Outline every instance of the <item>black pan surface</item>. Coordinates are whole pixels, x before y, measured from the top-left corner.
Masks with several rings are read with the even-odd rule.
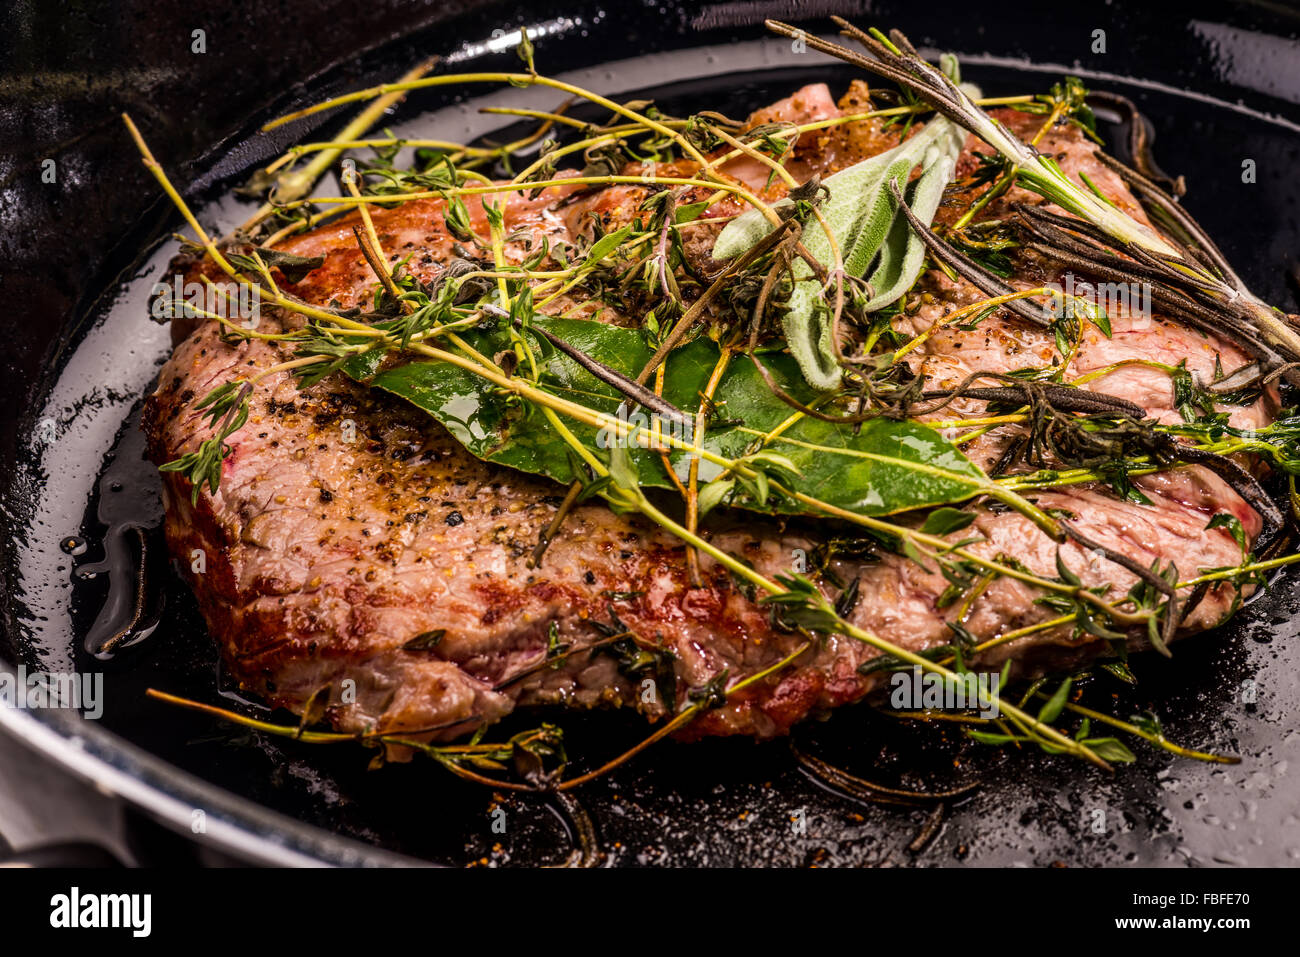
[[[158,205],[118,236],[122,245],[78,281],[56,252],[49,273],[28,272],[24,280],[48,295],[38,329],[11,329],[9,396],[24,415],[7,423],[2,506],[14,532],[4,551],[8,658],[35,667],[70,666],[106,672],[106,714],[93,724],[56,712],[9,713],[3,723],[183,828],[203,809],[208,838],[249,859],[385,864],[403,858],[442,863],[542,864],[564,862],[589,819],[602,863],[622,865],[1289,864],[1300,858],[1296,791],[1287,778],[1300,768],[1300,736],[1295,729],[1300,589],[1284,574],[1229,627],[1179,644],[1173,661],[1137,658],[1138,688],[1095,684],[1088,697],[1120,715],[1152,711],[1180,744],[1241,755],[1236,766],[1197,764],[1136,743],[1139,762],[1109,775],[1058,758],[968,745],[941,728],[916,726],[860,706],[799,730],[793,742],[712,741],[662,745],[576,794],[576,802],[489,793],[424,762],[367,772],[367,751],[281,742],[144,700],[147,686],[260,714],[229,691],[189,594],[159,555],[157,477],[142,461],[133,417],[166,351],[166,335],[141,312],[141,293],[161,264],[149,241],[172,218]],[[1030,23],[996,24],[959,7],[946,22],[876,4],[859,22],[902,26],[918,42],[961,52],[967,75],[992,94],[1042,90],[1069,68],[1095,88],[1129,95],[1154,122],[1160,164],[1189,181],[1187,203],[1256,292],[1291,312],[1298,306],[1286,277],[1300,248],[1300,184],[1294,178],[1300,127],[1287,118],[1300,98],[1300,77],[1287,75],[1287,16],[1247,6],[1199,18],[1191,7],[1175,26],[1111,10],[1035,33]],[[550,73],[587,68],[587,83],[619,97],[652,96],[673,113],[723,103],[739,115],[815,78],[841,90],[853,73],[762,36],[745,4],[608,13],[579,5],[527,12],[499,5],[455,20],[458,29],[411,29],[299,89],[248,102],[218,148],[187,168],[155,132],[175,125],[131,105],[156,150],[213,222],[230,215],[224,192],[284,144],[250,132],[266,117],[338,90],[393,77],[428,52],[458,52],[457,70],[509,63],[510,45],[491,44],[492,30],[534,24],[540,67]],[[145,618],[158,624],[140,645],[106,664],[78,651],[110,596],[114,556],[133,568],[142,546],[151,581]],[[978,781],[981,788],[959,801],[921,810],[866,805],[829,789],[802,771],[791,746],[884,785],[937,790]],[[638,718],[560,715],[573,754],[612,755],[646,732]],[[106,206],[86,227],[110,232],[128,209],[140,213],[155,194],[132,172],[117,183],[78,185]],[[430,95],[412,99],[392,121],[401,124],[450,105],[444,124],[475,122],[467,109]],[[29,246],[77,230],[66,216],[56,231],[31,218]],[[103,147],[123,171],[131,169],[129,148],[121,142]],[[1092,29],[1106,29],[1110,53],[1090,54]],[[85,553],[71,556],[58,546],[69,535],[85,539]],[[32,190],[17,165],[4,189]],[[1255,160],[1255,183],[1241,181],[1245,159]],[[1196,63],[1178,59],[1176,50],[1200,51]],[[9,231],[4,241],[20,254],[20,236]],[[94,142],[125,138],[114,127]]]

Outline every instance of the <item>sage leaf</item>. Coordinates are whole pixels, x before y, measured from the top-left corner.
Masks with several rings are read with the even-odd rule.
[[[876,311],[897,301],[911,288],[920,272],[925,256],[924,244],[911,228],[906,220],[901,216],[894,219],[877,267],[868,279],[873,294],[864,307],[865,311]],[[931,223],[945,191],[955,172],[955,160],[950,154],[936,155],[906,197],[910,208],[924,222]]]
[[[944,117],[937,117],[900,145],[829,176],[823,183],[829,193],[820,210],[825,226],[814,217],[806,221],[802,244],[830,272],[834,267],[834,256],[827,228],[834,237],[846,275],[867,280],[873,290],[866,307],[871,312],[896,302],[914,284],[925,258],[925,248],[898,210],[889,185],[896,182],[904,188],[905,200],[922,222],[931,223],[953,174],[967,133]],[[795,285],[781,320],[787,343],[806,381],[816,389],[829,392],[841,386],[837,344],[833,341],[832,308],[827,301],[829,292],[802,258],[793,265]],[[748,250],[774,228],[757,208],[734,218],[718,235],[712,255],[719,260],[732,258]],[[945,56],[943,69],[956,77],[956,60]],[[914,183],[907,182],[918,165],[923,173]],[[787,209],[792,203],[785,199],[774,207]],[[966,92],[978,97],[977,89],[966,84]]]

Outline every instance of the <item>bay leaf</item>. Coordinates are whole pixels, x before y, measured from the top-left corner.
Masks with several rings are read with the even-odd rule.
[[[938,432],[920,423],[877,418],[856,428],[799,415],[770,391],[750,359],[733,356],[716,389],[711,407],[716,423],[706,428],[703,446],[732,461],[764,449],[777,453],[798,470],[798,476],[782,478],[796,490],[837,507],[869,516],[964,501],[988,486],[989,478]],[[375,371],[358,362],[343,367],[353,377],[368,376],[368,384],[408,400],[443,424],[470,453],[481,459],[566,483],[576,479],[574,457],[535,405],[516,401],[479,376],[446,363],[421,359]],[[635,376],[653,353],[640,332],[592,321],[536,316],[533,323],[627,376]],[[541,386],[548,392],[609,414],[616,414],[623,396],[528,329],[541,360]],[[667,359],[664,398],[692,414],[719,358],[718,345],[703,337],[674,351]],[[768,352],[761,359],[779,386],[804,402],[817,398],[790,354]],[[658,452],[630,446],[625,459],[642,488],[674,488]],[[808,514],[815,510],[789,498],[773,494],[760,504],[738,483],[728,491],[729,504],[769,513]],[[585,445],[607,460],[616,436],[566,418],[566,424]],[[506,347],[506,331],[466,333],[471,345],[488,356]],[[678,479],[686,480],[691,455],[683,449],[668,454]],[[718,465],[701,459],[700,482],[709,482],[722,472]],[[690,441],[689,433],[673,433],[674,423],[661,421],[662,431]],[[650,418],[641,410],[627,419],[648,427]]]

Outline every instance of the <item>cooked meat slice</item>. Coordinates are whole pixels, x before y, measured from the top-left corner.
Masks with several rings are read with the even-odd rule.
[[[166,473],[167,538],[187,570],[194,548],[206,553],[206,571],[189,577],[205,617],[235,677],[271,702],[297,711],[326,694],[331,719],[339,729],[450,737],[501,717],[521,702],[629,706],[662,718],[672,687],[644,693],[654,673],[620,671],[616,640],[670,656],[678,698],[725,675],[733,680],[769,667],[795,650],[804,639],[775,626],[768,608],[750,601],[725,570],[704,558],[702,585],[689,585],[681,542],[654,526],[592,503],[573,510],[538,568],[527,565],[531,548],[556,512],[563,489],[551,482],[479,462],[418,409],[335,376],[307,389],[281,371],[257,383],[248,424],[233,436],[217,492],[201,491],[193,507],[186,479]],[[1152,504],[1129,503],[1094,485],[1066,486],[1034,496],[1041,508],[1059,510],[1085,536],[1143,562],[1175,563],[1183,572],[1236,563],[1240,548],[1225,528],[1206,532],[1208,518],[1223,510],[1235,515],[1253,540],[1261,528],[1256,514],[1217,476],[1192,466],[1136,480]],[[1029,587],[1007,576],[993,580],[970,606],[942,606],[945,578],[897,555],[865,559],[834,558],[829,566],[840,582],[858,582],[854,624],[914,651],[948,642],[954,619],[982,640],[1053,617]],[[808,714],[862,698],[880,677],[857,671],[878,652],[854,639],[831,635],[795,663],[697,719],[687,734],[777,735]],[[164,368],[144,415],[152,455],[160,464],[193,450],[209,433],[195,404],[216,385],[254,374],[289,357],[288,349],[266,340],[229,344],[208,323],[187,333]],[[1160,419],[1174,415],[1168,377],[1123,361],[1159,357],[1209,376],[1217,360],[1230,370],[1246,358],[1228,342],[1118,310],[1111,339],[1089,329],[1070,375],[1110,370],[1087,384],[1135,402]],[[1009,371],[1051,360],[1051,337],[999,312],[969,331],[945,326],[912,359],[933,388],[950,387],[974,370]],[[508,232],[528,232],[507,254],[521,260],[545,237],[571,239],[596,217],[606,229],[631,218],[644,193],[638,186],[579,194],[550,188],[533,201],[517,191],[504,196]],[[310,303],[352,306],[375,288],[345,219],[281,244],[290,253],[325,256],[325,265],[289,289]],[[711,527],[710,540],[771,577],[790,570],[828,534],[820,524],[749,517]],[[438,201],[419,201],[373,214],[384,249],[425,280],[435,276],[455,250]],[[1018,513],[975,505],[975,553],[1010,556],[1040,575],[1056,575],[1057,546]],[[1108,646],[1060,627],[1000,645],[983,659],[992,666],[1011,655],[1026,669],[1087,660]],[[1073,177],[1084,171],[1126,209],[1137,206],[1073,129],[1057,129],[1040,142]],[[902,327],[916,333],[980,294],[935,272],[922,279],[923,305]],[[830,173],[889,143],[877,127],[862,122],[817,139]],[[1060,556],[1089,585],[1111,582],[1120,595],[1133,582],[1130,573],[1069,543]],[[1232,587],[1211,588],[1183,622],[1180,634],[1213,626],[1232,609]],[[813,87],[771,107],[771,116],[834,114],[824,87]],[[1237,424],[1266,423],[1272,397],[1232,411]],[[982,465],[997,460],[1006,438],[989,438],[968,449]],[[940,419],[981,414],[984,403],[961,399],[934,416]],[[1024,286],[1056,278],[1050,263],[1025,261]],[[554,642],[568,649],[560,668],[539,668]],[[268,316],[263,331],[293,325],[294,317]],[[1007,112],[1002,120],[1020,130],[1034,118]],[[854,89],[844,109],[861,109],[862,89]],[[697,248],[707,253],[713,232],[703,226]],[[602,310],[591,314],[605,321],[635,322]],[[800,141],[801,163],[817,152]],[[726,200],[711,215],[739,210]]]

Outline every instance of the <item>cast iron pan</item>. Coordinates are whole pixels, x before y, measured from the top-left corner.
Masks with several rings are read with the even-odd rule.
[[[968,75],[991,94],[1043,90],[1066,70],[1135,101],[1154,124],[1157,160],[1190,185],[1186,201],[1256,292],[1292,313],[1298,305],[1286,278],[1300,248],[1298,160],[1296,17],[1271,7],[1185,5],[1179,21],[1087,3],[995,23],[972,6],[815,4],[647,5],[607,12],[595,4],[449,6],[435,14],[369,5],[247,5],[237,14],[196,18],[178,7],[132,3],[98,23],[90,13],[43,25],[17,13],[3,36],[0,126],[12,149],[0,176],[5,221],[0,286],[6,294],[0,500],[10,533],[2,536],[4,660],[33,667],[105,671],[106,713],[96,722],[68,712],[0,710],[0,723],[42,752],[190,834],[250,862],[560,864],[586,845],[594,862],[624,865],[1288,864],[1300,857],[1300,830],[1288,777],[1300,763],[1293,709],[1300,689],[1300,589],[1284,574],[1229,627],[1178,644],[1173,662],[1139,657],[1137,690],[1095,684],[1088,695],[1120,715],[1151,710],[1180,743],[1242,756],[1239,766],[1199,764],[1135,743],[1139,761],[1111,775],[1046,755],[969,746],[950,733],[856,706],[800,729],[792,741],[665,743],[566,800],[495,795],[424,762],[367,772],[368,753],[349,746],[323,748],[264,738],[143,699],[148,686],[261,714],[228,688],[189,594],[160,555],[156,475],[141,462],[134,416],[167,350],[166,333],[146,320],[139,299],[161,263],[158,242],[176,223],[140,170],[115,114],[129,107],[177,181],[211,221],[231,215],[217,200],[286,142],[254,132],[263,120],[305,102],[393,77],[430,53],[454,54],[456,70],[508,67],[514,55],[492,32],[530,25],[545,72],[584,71],[587,84],[622,97],[650,95],[674,113],[722,103],[735,116],[817,78],[840,90],[852,73],[765,36],[757,20],[775,14],[826,31],[823,13],[841,11],[866,24],[903,27],[917,44],[958,51]],[[107,600],[143,566],[145,640],[106,663],[79,650]],[[861,803],[806,773],[795,749],[884,785],[933,791],[979,782],[962,798],[913,809]],[[646,731],[637,718],[605,714],[560,716],[573,754],[612,755]],[[414,96],[391,120],[398,125],[452,105],[454,122],[473,123],[444,93]],[[192,29],[206,29],[207,55],[188,52]],[[56,158],[58,184],[41,183],[41,160]],[[74,556],[59,547],[71,535],[86,543]],[[1255,160],[1255,183],[1242,182],[1243,160]],[[1124,128],[1105,128],[1122,156]]]

